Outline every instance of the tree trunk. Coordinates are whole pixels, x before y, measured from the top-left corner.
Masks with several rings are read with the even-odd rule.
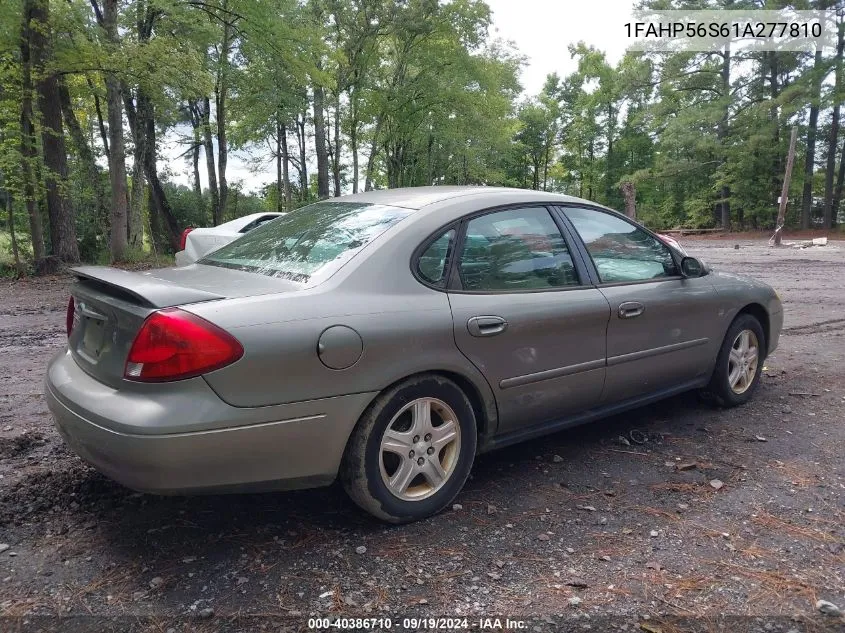
[[[144,153],[143,151],[134,158],[131,177],[132,181],[129,197],[129,220],[127,224],[128,243],[131,248],[141,248],[143,243],[143,211],[147,196],[147,190],[144,166]]]
[[[143,234],[143,226],[139,232],[138,226],[143,224],[143,209],[144,203],[147,198],[147,189],[145,180],[144,161],[146,150],[146,137],[143,123],[137,123],[135,115],[129,117],[131,134],[133,138],[133,156],[132,179],[129,208],[129,216],[132,220],[127,220],[127,233],[130,243],[134,248],[141,245],[133,243],[133,232],[136,241],[139,233]],[[147,116],[145,106],[139,94],[137,116],[143,122]],[[131,111],[127,106],[127,112]]]
[[[150,186],[152,201],[165,225],[171,246],[174,252],[178,250],[180,243],[180,229],[165,194],[157,173],[156,138],[154,115],[152,104],[148,102],[145,113],[146,117],[145,125],[146,129],[145,142],[144,171]]]
[[[634,182],[624,181],[621,185],[621,190],[625,203],[625,213],[628,218],[635,220],[636,218],[636,195]]]
[[[839,167],[837,178],[837,183],[835,187],[832,205],[832,225],[836,225],[838,221],[838,215],[841,202],[843,198],[843,188],[845,188],[845,140],[843,140],[842,151],[841,151]]]
[[[196,198],[197,204],[201,211],[203,217],[205,216],[204,201],[202,196],[202,192],[199,165],[201,144],[195,135],[195,143],[192,150],[193,190]]]
[[[144,144],[143,167],[149,189],[150,209],[150,227],[158,226],[163,222],[168,241],[174,250],[178,250],[180,239],[180,231],[157,173],[157,157],[155,119],[154,105],[148,100],[140,98],[139,103],[143,102],[145,107],[140,110],[136,110],[131,99],[126,98],[124,103],[132,135],[142,134]],[[123,86],[124,93],[129,90]],[[155,240],[155,231],[151,237]]]
[[[84,132],[72,108],[69,91],[63,77],[59,82],[59,97],[64,121],[80,161],[84,168],[90,185],[93,189],[96,208],[95,212],[97,220],[108,216],[108,206],[106,202],[106,196],[94,154],[89,145]]]
[[[584,182],[584,160],[582,143],[579,140],[578,147],[578,170],[579,178],[578,183],[579,190],[578,197],[583,198]]]
[[[429,127],[429,131],[426,150],[426,161],[427,165],[426,176],[426,185],[429,186],[434,184],[434,163],[433,158],[434,138],[431,127]]]
[[[340,98],[339,92],[335,103],[334,120],[334,157],[333,166],[334,188],[334,196],[338,198],[341,194],[340,161],[341,146],[340,135]]]
[[[331,192],[332,188],[334,165],[334,154],[332,144],[332,127],[331,118],[327,116],[325,119],[326,131],[326,144],[327,158],[329,169],[329,192]]]
[[[805,160],[801,215],[801,229],[810,229],[811,221],[811,214],[813,199],[813,179],[815,168],[815,150],[821,83],[822,53],[821,49],[817,49],[812,74],[812,92],[810,96],[810,111],[808,127]]]
[[[218,149],[218,170],[220,221],[224,218],[227,210],[228,188],[226,173],[228,154],[228,149],[226,129],[227,104],[228,90],[229,50],[231,46],[231,26],[227,21],[223,27],[223,39],[221,45],[221,49],[216,90],[216,114]],[[227,1],[223,0],[223,10],[227,10]]]
[[[107,111],[110,152],[109,159],[109,172],[111,187],[110,253],[112,262],[125,260],[127,250],[128,226],[127,191],[123,129],[122,88],[119,80],[114,73],[105,73],[107,97]],[[103,26],[108,41],[114,46],[118,46],[119,38],[117,18],[118,10],[117,0],[105,0],[103,7]]]
[[[313,102],[314,112],[315,143],[317,162],[317,170],[318,198],[323,199],[329,197],[328,154],[326,144],[326,136],[324,112],[324,89],[320,86],[315,86],[313,90],[314,94],[314,98]]]
[[[365,186],[364,190],[368,191],[372,190],[372,174],[378,150],[378,142],[383,120],[380,115],[377,119],[374,131],[366,168],[365,181]]]
[[[110,151],[108,141],[108,137],[99,96],[93,82],[90,77],[86,75],[86,82],[93,96],[97,118],[98,127],[100,134],[101,140],[106,158],[108,159]]]
[[[730,102],[731,104],[730,91],[731,87],[730,80],[730,69],[731,55],[730,44],[727,43],[723,54],[722,67],[720,75],[721,79],[722,100],[724,104],[723,114],[720,120],[717,131],[720,147],[726,148],[726,138],[728,134],[728,127],[730,112]],[[721,199],[718,206],[720,213],[718,218],[722,229],[729,230],[731,221],[730,204],[730,189],[727,185],[723,185],[721,192]],[[722,164],[726,161],[723,157]]]
[[[196,202],[203,218],[202,223],[206,224],[204,200],[202,196],[199,162],[200,151],[203,145],[202,138],[202,119],[200,109],[197,101],[189,101],[188,106],[188,111],[192,127],[193,135],[193,146],[191,150],[191,154],[193,174],[193,190],[196,198]]]
[[[776,51],[769,51],[768,54],[770,77],[770,117],[773,127],[773,136],[772,143],[775,150],[772,152],[771,161],[771,177],[772,189],[771,191],[772,199],[775,200],[780,191],[782,167],[781,155],[779,150],[780,140],[780,128],[779,107],[777,104],[777,99],[780,93],[778,57]]]
[[[204,144],[204,150],[208,175],[209,187],[211,202],[212,225],[216,226],[222,223],[222,212],[221,208],[215,163],[212,131],[210,121],[210,101],[209,97],[205,97],[203,102],[202,119],[202,125]]]
[[[152,186],[147,184],[146,196],[150,200],[148,218],[148,225],[150,232],[150,241],[156,261],[158,259],[158,255],[166,249],[166,244],[161,241],[161,237],[167,234],[167,228],[162,225],[160,214],[156,206],[153,202],[153,195]]]
[[[25,273],[20,257],[14,224],[13,201],[11,192],[6,190],[6,206],[8,226],[12,251],[13,259],[15,266],[16,273],[18,278],[23,277]]]
[[[144,167],[144,156],[146,155],[148,139],[144,124],[147,119],[152,117],[152,103],[139,87],[136,98],[136,116],[140,122],[132,132],[135,144],[135,149],[133,157],[133,179],[129,212],[127,223],[127,231],[129,247],[133,249],[141,249],[143,245],[143,209],[146,198]]]
[[[613,139],[615,130],[613,122],[613,104],[609,102],[607,106],[606,138],[607,142],[606,167],[606,195],[605,204],[611,204],[612,191],[616,181],[614,174],[614,162],[615,160]],[[544,174],[544,185],[543,190],[546,191],[545,178],[545,172]],[[547,156],[545,168],[548,169],[548,158]]]
[[[283,161],[282,159],[283,175],[283,181],[285,201],[285,210],[290,212],[292,199],[290,181],[290,158],[287,139],[287,126],[283,124],[281,130]]]
[[[300,185],[301,189],[300,196],[301,201],[307,201],[309,193],[307,170],[305,141],[306,143],[305,124],[306,116],[304,112],[301,117],[297,122],[297,135],[299,147],[300,161]]]
[[[128,243],[128,220],[126,170],[122,123],[121,88],[117,79],[114,75],[107,75],[105,80],[107,85],[107,104],[110,147],[109,172],[111,188],[110,239],[110,253],[112,262],[125,260]],[[111,2],[107,0],[104,6],[108,7]],[[108,15],[108,9],[104,12]]]
[[[275,153],[276,165],[276,212],[282,212],[284,207],[284,197],[283,170],[282,141],[282,126],[280,120],[277,115],[276,124],[276,149]]]
[[[843,84],[843,52],[845,48],[845,20],[838,27],[838,42],[836,58],[836,75],[834,89],[834,105],[832,113],[832,121],[828,140],[827,163],[825,174],[825,186],[823,220],[823,225],[826,230],[832,228],[835,211],[833,206],[834,182],[838,136],[840,128],[840,114],[842,101],[845,97],[845,88]],[[841,158],[845,162],[845,155]]]
[[[543,176],[543,184],[542,189],[545,193],[547,191],[548,171],[549,163],[550,159],[551,145],[549,142],[546,146],[544,155]],[[611,154],[608,154],[608,159],[610,158]]]
[[[74,263],[80,261],[76,235],[74,210],[68,195],[68,170],[57,75],[47,70],[52,54],[49,14],[49,0],[27,0],[28,16],[30,20],[38,23],[38,27],[30,29],[30,46],[38,79],[36,87],[42,126],[42,147],[45,171],[46,196],[50,226],[52,254],[63,262]]]
[[[350,95],[350,107],[351,117],[349,137],[350,147],[352,154],[353,171],[352,186],[352,193],[358,193],[359,166],[358,145],[357,97],[355,92]]]
[[[32,0],[27,0],[24,6],[24,17],[22,25],[20,44],[22,79],[21,118],[21,170],[25,200],[29,222],[34,261],[42,261],[46,256],[41,214],[37,204],[36,193],[37,189],[33,166],[37,159],[37,152],[34,134],[32,100],[32,92],[30,43],[31,31],[30,23]]]
[[[398,143],[385,145],[385,160],[387,171],[387,183],[388,189],[397,188],[399,185],[401,166],[401,148]]]

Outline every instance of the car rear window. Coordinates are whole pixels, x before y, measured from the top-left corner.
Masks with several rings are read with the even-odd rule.
[[[199,260],[200,264],[232,268],[306,282],[316,275],[326,277],[337,270],[367,244],[398,222],[412,213],[413,209],[362,203],[340,202],[321,202],[298,209],[258,227]]]

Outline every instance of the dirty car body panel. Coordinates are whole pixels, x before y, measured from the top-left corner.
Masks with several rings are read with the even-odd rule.
[[[453,379],[472,402],[478,428],[478,452],[596,418],[708,383],[724,336],[736,315],[747,310],[765,320],[766,354],[776,347],[783,318],[775,291],[760,282],[712,271],[692,279],[679,274],[680,252],[670,252],[651,279],[624,279],[641,274],[643,254],[658,252],[651,233],[590,202],[555,194],[498,188],[428,187],[363,193],[323,202],[266,224],[189,266],[131,273],[97,266],[76,268],[68,348],[51,359],[46,378],[46,397],[61,435],[81,457],[108,476],[132,488],[159,493],[295,488],[325,485],[336,479],[352,430],[380,394],[408,377],[431,372]],[[174,310],[227,333],[243,350],[233,363],[182,379],[152,383],[134,379],[128,370],[134,342],[150,316]],[[629,223],[589,237],[572,209]],[[316,264],[303,255],[296,270],[275,269],[273,255],[257,266],[263,250],[283,259],[296,252],[320,253]],[[601,265],[601,258],[614,258],[613,250],[629,263]],[[312,227],[325,220],[323,236],[311,237]]]

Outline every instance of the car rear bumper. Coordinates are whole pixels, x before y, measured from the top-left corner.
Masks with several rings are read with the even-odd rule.
[[[375,394],[357,394],[283,405],[251,408],[232,407],[221,400],[201,378],[184,381],[184,395],[171,387],[158,400],[152,392],[112,389],[86,374],[66,351],[51,360],[45,382],[45,395],[60,435],[80,457],[111,479],[136,490],[163,494],[304,488],[327,485],[335,479],[347,440],[358,418]]]

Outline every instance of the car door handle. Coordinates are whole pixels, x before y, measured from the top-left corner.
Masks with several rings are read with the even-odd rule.
[[[618,312],[619,318],[626,319],[637,317],[644,313],[645,307],[642,303],[636,302],[625,302],[619,305]]]
[[[467,329],[472,336],[480,337],[497,335],[503,332],[507,329],[508,323],[504,318],[497,316],[477,316],[469,319],[467,323]]]

